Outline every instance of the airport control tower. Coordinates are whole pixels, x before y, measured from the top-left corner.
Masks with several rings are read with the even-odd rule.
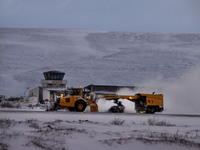
[[[42,73],[44,74],[45,80],[41,80],[42,86],[44,88],[66,88],[67,81],[65,80],[63,80],[65,74],[64,72],[54,71],[50,71]]]
[[[38,99],[38,101],[48,100],[52,102],[55,102],[57,97],[61,96],[61,95],[65,94],[67,81],[65,80],[63,80],[65,74],[64,72],[56,71],[48,71],[43,73],[45,79],[42,79],[41,82],[42,86],[40,86],[30,90],[29,93],[29,97],[37,97]]]

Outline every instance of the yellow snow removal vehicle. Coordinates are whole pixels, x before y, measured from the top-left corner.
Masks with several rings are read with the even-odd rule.
[[[63,97],[58,98],[54,105],[54,109],[66,109],[66,108],[70,111],[75,111],[82,112],[87,108],[85,107],[90,106],[90,111],[93,112],[98,112],[98,107],[97,102],[100,98],[104,98],[106,100],[114,100],[114,103],[118,104],[116,105],[118,106],[113,106],[108,110],[111,112],[117,112],[121,113],[124,112],[124,106],[123,106],[121,101],[125,100],[125,99],[135,103],[135,109],[137,113],[149,113],[162,112],[163,110],[163,95],[161,94],[153,94],[155,93],[150,94],[146,94],[138,93],[134,95],[119,95],[112,93],[112,92],[121,88],[133,88],[135,87],[131,87],[113,86],[89,85],[89,86],[82,88],[69,88],[67,91],[65,96]],[[103,88],[104,92],[102,90]]]

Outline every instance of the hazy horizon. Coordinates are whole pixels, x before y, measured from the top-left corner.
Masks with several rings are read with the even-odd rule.
[[[0,0],[0,27],[7,28],[47,28],[80,29],[99,30],[110,31],[133,32],[150,32],[173,33],[200,33],[200,0],[167,0],[163,1],[157,0],[129,0],[125,1],[121,0],[64,0],[57,1],[53,0],[36,0],[32,1],[22,0],[14,1],[16,0]]]

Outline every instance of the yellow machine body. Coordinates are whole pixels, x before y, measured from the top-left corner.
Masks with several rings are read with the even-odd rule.
[[[138,93],[134,95],[104,95],[104,98],[108,100],[112,100],[125,99],[129,100],[133,102],[135,102],[135,108],[138,113],[152,113],[159,112],[163,111],[163,95],[161,94],[144,94]]]
[[[119,99],[123,100],[124,99],[131,100],[129,101],[135,102],[135,108],[137,112],[142,113],[152,113],[159,112],[163,111],[163,95],[161,94],[146,94],[138,93],[134,95],[101,95],[98,97],[94,94],[88,93],[90,94],[85,94],[82,88],[81,87],[79,88],[72,88],[68,89],[68,94],[65,96],[60,98],[58,102],[59,108],[67,108],[71,111],[84,111],[87,106],[90,106],[90,111],[93,112],[97,112],[98,110],[98,106],[96,102],[97,99],[102,98],[106,99],[107,100],[113,100],[118,101]]]
[[[61,97],[60,100],[60,106],[63,107],[74,107],[75,106],[75,102],[79,99],[83,99],[82,94],[82,88],[73,88],[73,92],[70,93],[64,97]]]
[[[65,97],[61,97],[59,100],[59,107],[62,108],[67,108],[71,111],[84,111],[87,106],[90,106],[90,111],[93,112],[98,112],[98,106],[94,100],[93,102],[93,95],[91,94],[89,99],[85,94],[84,96],[83,89],[81,87],[79,88],[74,88],[68,89],[68,93]]]
[[[163,95],[161,94],[139,94],[142,96],[146,96],[146,104],[149,106],[163,106]]]

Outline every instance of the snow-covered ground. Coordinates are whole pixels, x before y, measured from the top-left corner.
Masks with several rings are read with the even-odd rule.
[[[196,150],[200,149],[200,117],[182,116],[155,115],[135,114],[120,114],[98,113],[92,113],[86,112],[82,114],[80,113],[74,113],[66,111],[54,112],[32,112],[4,111],[0,111],[0,149],[31,150],[41,149],[58,150],[62,149],[65,150],[80,150],[78,149],[89,150],[93,149],[100,150],[114,150],[129,149],[138,150],[136,149],[145,150],[147,149],[152,150],[157,150],[161,149],[166,150],[190,150],[188,149]]]

